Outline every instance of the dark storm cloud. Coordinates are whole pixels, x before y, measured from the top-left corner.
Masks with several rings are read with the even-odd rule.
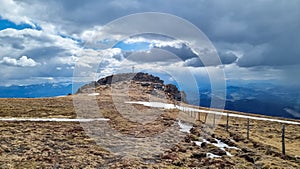
[[[213,66],[217,66],[221,64],[230,64],[234,63],[237,59],[237,58],[238,57],[231,53],[222,53],[218,56],[220,60],[216,59],[210,59],[205,65],[201,60],[201,55],[200,57],[196,54],[193,52],[191,48],[184,44],[183,45],[182,43],[181,48],[169,46],[159,47],[155,47],[145,51],[125,52],[123,52],[123,56],[129,60],[140,63],[145,63],[164,62],[169,63],[180,62],[180,61],[184,62],[185,67],[186,66],[196,67]],[[203,58],[203,56],[207,57],[211,57],[211,58],[215,56],[215,53],[210,53],[209,50],[204,50],[201,54]]]
[[[253,45],[253,51],[241,51],[246,54],[238,61],[238,66],[247,67],[265,65],[281,65],[294,63],[294,61],[299,62],[298,56],[299,54],[298,49],[300,30],[300,24],[299,20],[300,12],[299,8],[300,2],[296,0],[284,1],[247,1],[249,2],[235,0],[223,1],[204,1],[192,0],[186,1],[174,0],[158,1],[154,0],[148,1],[108,1],[90,0],[85,2],[75,0],[75,1],[35,1],[46,8],[48,12],[42,16],[51,22],[58,24],[67,31],[79,33],[88,28],[92,28],[95,25],[102,25],[122,16],[138,12],[142,12],[153,11],[170,13],[186,19],[191,22],[204,31],[213,42],[225,42],[233,45],[237,43],[245,43]],[[267,51],[254,51],[264,44],[270,45]],[[32,0],[27,3],[33,3]],[[191,58],[193,57],[185,56]]]
[[[159,49],[165,50],[175,54],[177,56],[181,58],[181,60],[185,61],[185,60],[197,57],[199,57],[191,50],[192,49],[185,44],[182,44],[181,48],[178,48],[170,46],[159,47]]]
[[[259,67],[270,67],[281,70],[285,73],[281,76],[292,78],[296,73],[300,64],[300,54],[299,50],[300,38],[300,24],[299,20],[300,14],[300,1],[296,0],[282,1],[272,0],[266,1],[256,0],[250,1],[230,0],[222,1],[212,0],[208,1],[190,0],[185,1],[179,0],[167,0],[163,1],[155,0],[147,0],[143,1],[133,0],[113,0],[109,1],[103,0],[88,0],[84,1],[76,0],[58,0],[50,1],[29,0],[13,1],[21,8],[12,8],[13,10],[6,11],[11,18],[28,18],[33,22],[42,27],[42,31],[56,36],[62,34],[75,39],[87,40],[81,37],[88,30],[94,30],[96,26],[100,27],[120,17],[139,12],[160,12],[173,14],[187,20],[203,31],[216,47],[222,64],[236,64],[240,67],[246,68],[250,70]],[[17,51],[28,49],[30,50],[22,52],[37,61],[46,60],[52,56],[51,67],[43,67],[47,70],[42,70],[43,66],[31,68],[33,76],[36,68],[40,71],[45,71],[47,75],[51,75],[51,70],[56,69],[56,66],[62,66],[54,60],[60,56],[69,55],[70,51],[65,50],[58,47],[50,47],[58,45],[52,37],[34,36],[31,34],[26,34],[21,38],[6,36],[0,38],[0,45],[4,52],[12,48],[12,51],[7,52],[7,56],[13,55]],[[176,48],[165,46],[165,47],[156,48],[168,51],[179,57],[187,66],[200,67],[204,65],[200,60],[188,47]],[[51,44],[46,47],[27,48],[31,44],[25,44],[24,38],[43,44]],[[143,61],[152,62],[173,59],[167,57],[146,57]],[[218,66],[216,60],[213,60],[206,65]],[[120,27],[116,33],[123,33],[129,31]],[[145,24],[139,24],[140,28],[149,26],[145,20]],[[114,56],[117,59],[122,59],[122,55]],[[137,60],[136,56],[132,56],[128,59]],[[13,75],[15,70],[6,70]],[[60,71],[55,71],[55,76],[58,75]],[[170,27],[176,27],[176,25],[167,25]],[[159,29],[166,29],[163,26]],[[1,16],[5,14],[0,12]],[[158,26],[162,24],[157,23]]]
[[[25,46],[23,44],[23,40],[22,38],[18,38],[14,37],[5,36],[0,38],[1,45],[7,44],[11,44],[11,47],[15,49],[21,49],[21,50],[25,48]]]
[[[286,37],[275,37],[273,41],[269,43],[258,45],[246,50],[246,52],[244,56],[238,60],[237,64],[240,66],[244,67],[263,66],[278,66],[291,65],[300,64],[300,50],[298,49],[300,42],[300,38],[294,35],[289,34],[285,35],[281,35]]]
[[[49,58],[55,57],[60,55],[61,53],[65,51],[66,50],[60,47],[55,46],[51,46],[49,47],[37,47],[33,49],[28,50],[23,52],[22,55],[26,55],[31,56],[35,59],[38,60],[49,60]]]
[[[220,53],[220,59],[222,64],[230,64],[234,63],[237,59],[238,57],[232,53]]]
[[[195,57],[190,59],[189,59],[185,61],[185,65],[188,66],[197,67],[212,66],[216,66],[220,65],[220,62],[217,60],[210,60],[212,61],[205,64],[203,63],[199,57]],[[235,55],[231,53],[227,54],[224,53],[223,55],[223,53],[219,55],[220,60],[222,65],[230,64],[234,63],[237,59],[237,55],[236,57]]]
[[[14,43],[13,42],[12,47],[16,49],[22,50],[26,47],[25,46],[19,43]]]
[[[148,63],[165,62],[171,64],[175,62],[178,62],[183,60],[177,55],[169,51],[156,48],[153,48],[147,51],[128,52],[126,52],[123,54],[125,59],[139,63]]]

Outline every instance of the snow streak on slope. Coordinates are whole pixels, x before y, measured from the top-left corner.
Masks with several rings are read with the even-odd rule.
[[[62,118],[0,118],[0,121],[13,121],[11,122],[19,121],[23,122],[27,121],[32,122],[83,122],[100,121],[107,121],[110,119],[103,118],[87,119],[78,119]]]
[[[182,111],[193,112],[197,112],[210,114],[214,114],[223,116],[227,116],[227,113],[222,112],[220,111],[208,110],[204,110],[193,108],[181,106],[176,105],[172,104],[161,103],[157,102],[124,102],[127,103],[136,104],[140,104],[145,106],[152,107],[168,109],[178,109]],[[291,121],[285,120],[276,119],[260,117],[251,116],[238,114],[228,113],[229,118],[230,117],[234,117],[258,120],[267,121],[277,122],[281,123],[292,124],[300,125],[300,122]]]
[[[190,125],[189,125],[182,123],[179,119],[178,124],[180,128],[180,130],[181,132],[190,133],[190,129],[194,126]]]

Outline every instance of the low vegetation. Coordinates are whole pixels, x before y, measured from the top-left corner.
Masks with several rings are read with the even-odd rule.
[[[166,110],[158,108],[151,108],[141,105],[124,103],[127,101],[153,101],[169,103],[174,103],[174,101],[164,96],[164,91],[155,91],[138,83],[133,82],[127,83],[122,82],[115,86],[116,91],[112,91],[110,85],[100,85],[93,91],[100,94],[93,96],[83,93],[56,98],[22,99],[0,99],[0,118],[18,117],[27,118],[55,118],[98,117],[111,119],[106,123],[101,121],[84,123],[72,122],[34,122],[0,121],[0,168],[223,168],[300,168],[300,125],[286,125],[285,141],[286,145],[286,156],[281,155],[281,124],[276,122],[250,120],[250,138],[247,140],[247,119],[229,117],[229,130],[226,132],[226,116],[222,116],[213,127],[204,122],[206,114],[202,113],[200,117],[189,117],[196,120],[192,123],[185,123],[193,126],[189,132],[185,133],[181,132],[178,120],[185,116],[190,116],[186,113],[173,109]],[[95,99],[99,109],[87,114],[81,114],[74,110],[73,100],[82,101],[86,106],[84,110],[88,110],[91,97]],[[234,148],[223,148],[218,146],[218,142]],[[109,137],[110,131],[118,133],[113,139]],[[172,133],[165,137],[159,137],[166,131]],[[122,85],[130,86],[128,91],[121,91],[125,89]],[[113,98],[112,93],[117,91],[118,95]],[[156,115],[153,120],[150,115]]]

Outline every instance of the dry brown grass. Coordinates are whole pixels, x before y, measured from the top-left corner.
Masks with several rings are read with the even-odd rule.
[[[56,122],[0,122],[0,168],[52,168],[56,166],[62,168],[98,168],[104,166],[108,166],[112,168],[189,168],[193,167],[208,168],[299,168],[300,164],[299,160],[300,152],[300,125],[286,125],[286,158],[281,157],[281,123],[254,120],[250,120],[250,140],[246,140],[246,119],[234,118],[230,117],[229,123],[230,127],[229,132],[225,132],[226,117],[222,116],[218,124],[213,132],[213,137],[234,140],[233,143],[241,150],[227,150],[234,155],[233,157],[223,156],[220,158],[210,159],[205,157],[197,158],[192,158],[193,153],[204,154],[216,149],[214,146],[200,147],[189,141],[198,138],[198,135],[194,134],[187,136],[187,139],[180,140],[176,146],[167,150],[159,157],[152,159],[149,163],[149,159],[120,159],[102,147],[96,144],[95,140],[87,135],[82,126],[78,123]],[[164,101],[162,97],[155,98],[152,92],[144,91],[141,87],[132,85],[128,96],[121,86],[116,86],[119,88],[118,99],[113,100],[111,96],[111,91],[109,86],[100,86],[95,90],[101,94],[95,97],[100,110],[93,112],[87,117],[106,117],[111,119],[109,125],[120,133],[132,137],[142,137],[146,138],[163,131],[172,124],[174,124],[179,112],[173,110],[165,111],[161,109],[152,109],[139,105],[130,105],[124,104],[124,99],[130,98],[126,101],[142,100],[146,101],[152,98],[156,101]],[[73,103],[73,96],[58,98],[24,99],[0,99],[0,117],[58,117],[75,118],[77,115],[74,110]],[[154,113],[157,117],[154,121],[144,124],[134,121],[134,117],[129,117],[132,112],[137,116],[147,112],[150,114]],[[197,122],[195,129],[202,130],[200,136],[206,132],[203,122],[205,118],[205,114],[201,113],[201,122]],[[81,98],[88,108],[89,97],[85,94],[75,96]],[[118,112],[113,102],[122,106],[124,112]],[[253,158],[254,162],[249,161],[248,157]],[[178,137],[174,135],[175,140]],[[192,116],[196,119],[199,117]],[[238,141],[234,139],[242,139]]]
[[[47,98],[33,99],[29,98],[23,99],[9,99],[1,98],[0,101],[0,116],[3,117],[52,117],[61,116],[73,118],[77,116],[74,114],[73,101],[71,96],[67,97],[55,98]]]
[[[250,119],[250,123],[249,140],[247,138],[247,119],[231,117],[229,117],[229,129],[226,133],[226,116],[221,116],[221,118],[218,122],[218,126],[214,129],[214,134],[226,138],[234,139],[236,137],[241,140],[236,142],[239,148],[250,149],[254,151],[259,158],[254,163],[256,167],[261,168],[300,168],[300,125],[285,124],[285,138],[286,154],[285,158],[282,154],[282,149],[281,134],[282,124],[277,122],[254,120]],[[201,120],[205,120],[204,119],[205,114],[202,114]]]

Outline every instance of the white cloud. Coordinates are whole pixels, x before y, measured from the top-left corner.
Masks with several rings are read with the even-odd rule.
[[[70,53],[74,53],[80,48],[77,41],[68,38],[64,38],[59,35],[55,34],[52,34],[43,30],[25,29],[21,30],[17,30],[9,28],[10,29],[1,30],[0,33],[0,43],[4,45],[0,48],[1,55],[8,56],[13,56],[22,55],[22,53],[31,50],[39,48],[54,47],[56,47],[65,50]],[[17,50],[12,47],[12,44],[21,44],[25,47],[24,48],[23,50]],[[47,51],[42,52],[45,53],[50,53],[51,51],[47,52]]]
[[[154,44],[155,47],[159,47],[160,48],[165,47],[169,47],[167,46],[172,47],[179,49],[183,47],[183,41],[178,40],[174,40],[172,41],[162,41]]]
[[[18,59],[8,57],[4,57],[1,61],[0,59],[0,63],[13,66],[29,67],[33,67],[39,65],[39,63],[35,62],[33,59],[29,58],[26,56],[22,56],[22,57]]]
[[[133,37],[135,38],[130,38],[125,40],[124,43],[130,44],[139,43],[145,42],[150,44],[150,48],[156,47],[160,48],[165,47],[169,47],[178,48],[176,49],[182,48],[183,44],[187,44],[188,43],[181,40],[176,40],[170,39],[165,38],[164,40],[157,39],[151,38],[153,39],[141,37]]]
[[[49,75],[58,76],[62,74],[66,77],[65,71],[51,71],[58,67],[71,72],[80,56],[82,66],[90,67],[100,62],[110,63],[103,65],[103,69],[118,66],[121,62],[114,59],[114,55],[121,55],[120,51],[112,51],[100,52],[96,50],[85,51],[80,55],[76,55],[82,46],[81,42],[90,41],[95,33],[102,37],[102,33],[113,40],[118,39],[118,35],[131,30],[121,28],[113,32],[100,30],[105,24],[119,17],[138,12],[152,11],[172,13],[186,19],[202,29],[217,47],[219,53],[228,53],[228,51],[239,57],[238,63],[225,66],[228,79],[271,79],[280,76],[294,78],[288,74],[296,75],[300,64],[298,45],[299,24],[298,20],[299,12],[299,1],[293,0],[288,3],[275,3],[271,1],[262,2],[255,1],[247,3],[236,1],[231,1],[222,3],[215,1],[190,1],[184,2],[177,0],[171,2],[149,1],[142,3],[138,1],[112,1],[108,3],[103,1],[89,1],[83,4],[79,2],[63,1],[26,1],[0,0],[0,16],[5,19],[9,19],[17,24],[24,23],[34,26],[33,22],[40,26],[42,30],[25,29],[21,30],[7,29],[0,31],[0,60],[5,68],[3,75],[6,79],[13,78],[18,74],[23,77]],[[150,47],[159,48],[172,47],[180,50],[186,42],[170,39],[154,39],[146,37],[132,38],[124,41],[128,43],[148,42]],[[266,66],[271,66],[264,69],[251,69],[251,67]],[[23,67],[33,67],[22,75]],[[283,66],[296,63],[292,70]],[[286,70],[284,74],[280,74],[280,69]],[[47,63],[38,67],[38,63]],[[65,35],[70,38],[61,37],[60,35]],[[18,56],[25,56],[17,59]],[[79,42],[72,38],[80,40]]]
[[[57,63],[69,65],[73,65],[78,61],[78,57],[74,56],[68,56],[66,57],[62,57],[54,58]]]
[[[35,26],[26,15],[22,15],[26,10],[21,4],[17,4],[15,1],[11,0],[0,0],[0,6],[1,16],[10,20],[13,21],[18,24],[22,23],[26,23],[31,25],[34,26]]]

